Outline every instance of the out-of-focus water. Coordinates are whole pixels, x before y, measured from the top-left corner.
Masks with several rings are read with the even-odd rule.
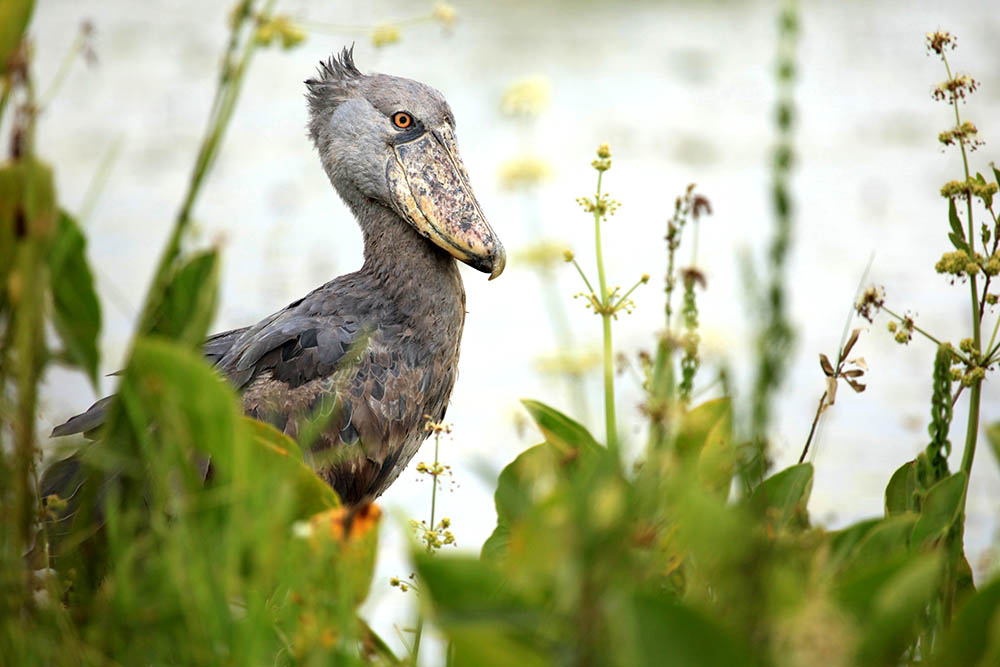
[[[460,20],[447,35],[433,23],[404,28],[401,43],[377,51],[363,34],[311,32],[307,43],[291,52],[263,51],[256,57],[223,151],[195,212],[201,240],[225,247],[218,330],[252,323],[328,279],[361,265],[361,236],[331,188],[305,135],[304,85],[316,62],[355,38],[360,69],[415,77],[442,90],[456,113],[462,153],[482,205],[509,250],[516,251],[538,235],[566,240],[586,267],[592,265],[592,228],[573,200],[593,190],[592,153],[600,142],[610,143],[615,159],[604,185],[624,205],[606,227],[606,258],[612,283],[627,286],[644,271],[655,279],[633,295],[638,309],[615,324],[616,348],[630,354],[653,345],[651,333],[662,326],[663,229],[674,197],[692,180],[711,198],[715,214],[701,225],[699,259],[710,284],[700,303],[710,362],[726,349],[737,375],[744,378],[751,354],[738,258],[743,249],[759,250],[769,233],[768,159],[772,136],[775,7],[765,2],[663,3],[507,1],[457,4]],[[978,170],[1000,152],[1000,15],[977,2],[828,2],[804,5],[798,102],[795,247],[791,266],[792,312],[799,334],[792,369],[781,398],[777,466],[796,460],[824,386],[816,355],[834,356],[854,293],[872,250],[876,253],[870,279],[886,286],[892,306],[915,313],[921,326],[953,341],[966,335],[968,292],[933,273],[933,264],[947,247],[946,206],[937,188],[962,173],[958,154],[942,151],[935,137],[952,122],[951,109],[930,99],[931,84],[945,77],[939,62],[924,54],[923,33],[942,27],[960,36],[952,67],[972,73],[983,85],[961,113],[979,125],[986,147],[971,156]],[[79,205],[103,154],[118,141],[122,149],[87,227],[104,300],[103,370],[117,368],[151,270],[184,189],[205,121],[225,32],[226,3],[105,1],[43,2],[36,11],[37,75],[44,89],[83,18],[96,24],[97,67],[77,67],[41,120],[39,150],[56,164],[60,198],[71,210]],[[514,260],[497,282],[464,270],[469,307],[458,383],[448,415],[455,433],[442,447],[457,484],[438,506],[451,518],[461,548],[477,549],[494,525],[491,491],[496,472],[538,436],[519,436],[513,424],[519,397],[538,397],[568,409],[563,386],[536,373],[533,359],[555,345],[537,277]],[[868,391],[858,396],[844,388],[822,424],[813,457],[817,473],[810,507],[816,520],[833,527],[882,512],[882,491],[893,469],[925,447],[934,347],[920,340],[898,347],[879,321],[864,332],[855,350],[869,362]],[[412,600],[388,586],[389,575],[406,576],[404,518],[426,514],[430,489],[410,470],[382,497],[390,518],[368,612],[386,638],[412,621]],[[970,486],[967,550],[978,574],[990,569],[984,555],[996,536],[1000,486],[997,463],[984,442]],[[319,22],[368,25],[429,10],[431,3],[382,2],[320,5],[280,2],[294,17]],[[507,84],[532,74],[551,82],[551,107],[529,126],[500,115],[498,102]],[[500,190],[496,169],[503,160],[530,150],[552,162],[553,178],[529,199]],[[80,377],[54,372],[46,387],[42,430],[88,404],[92,396]],[[581,289],[570,271],[561,268],[559,290],[582,342],[597,345],[600,322],[570,296]],[[620,381],[624,425],[636,424],[637,385],[626,375]],[[1000,419],[1000,389],[988,382],[983,401],[984,421]],[[964,399],[956,407],[952,468],[959,464],[965,410]],[[602,428],[596,409],[589,425]],[[595,381],[589,400],[599,403]]]

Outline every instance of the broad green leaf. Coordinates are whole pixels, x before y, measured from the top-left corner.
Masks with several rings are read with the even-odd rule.
[[[890,479],[885,491],[885,509],[886,517],[917,509],[915,499],[917,481],[916,476],[916,467],[913,461],[909,461],[896,470]]]
[[[0,75],[6,75],[9,60],[20,44],[30,20],[34,6],[34,0],[3,0],[0,4]]]
[[[715,425],[709,432],[698,456],[697,470],[699,479],[706,488],[724,500],[728,498],[732,483],[732,479],[736,466],[736,458],[737,454],[732,441],[731,413],[717,421]]]
[[[858,664],[896,666],[903,652],[916,636],[918,626],[928,605],[936,595],[941,575],[942,557],[938,552],[918,555],[910,559],[880,585],[874,584],[876,592],[872,599],[872,606],[859,625],[864,629],[858,651]]]
[[[857,542],[857,546],[852,550],[845,565],[848,569],[863,569],[874,563],[878,563],[891,560],[909,551],[909,537],[918,518],[916,514],[907,512],[881,520],[874,526]]]
[[[196,352],[161,339],[140,339],[136,345],[131,362],[123,377],[121,396],[134,429],[144,433],[152,423],[159,438],[184,452],[199,453],[213,461],[213,478],[217,483],[231,486],[232,493],[240,494],[247,485],[272,487],[291,493],[295,517],[305,517],[340,505],[336,493],[313,473],[302,461],[297,446],[286,436],[271,428],[260,425],[241,415],[234,392],[203,360]]]
[[[252,439],[260,445],[271,447],[299,461],[304,461],[300,445],[294,440],[271,425],[246,416],[243,425]]]
[[[483,622],[521,633],[532,633],[543,618],[542,612],[505,585],[501,570],[489,561],[466,556],[430,555],[421,550],[412,553],[417,573],[434,611],[436,622],[450,636],[469,623],[481,629]]]
[[[954,665],[977,666],[996,665],[995,659],[1000,656],[1000,635],[997,631],[1000,627],[1000,578],[995,577],[993,581],[984,586],[964,603],[953,620],[949,631],[945,636],[942,648],[936,656],[934,663],[943,667]],[[993,661],[987,662],[991,656]]]
[[[123,376],[120,393],[135,432],[143,433],[154,422],[160,430],[182,441],[188,451],[203,451],[224,464],[232,459],[237,426],[240,416],[235,395],[226,383],[195,353],[166,340],[157,338],[144,338],[137,340],[130,363]]]
[[[92,275],[85,253],[86,240],[75,221],[65,212],[60,212],[57,229],[49,247],[48,260],[53,308],[53,319],[55,327],[70,359],[83,370],[96,388],[99,357],[97,342],[101,324],[101,313]]]
[[[191,347],[200,347],[206,336],[215,311],[218,276],[218,253],[211,250],[196,254],[178,267],[165,289],[151,333],[173,340],[177,340]]]
[[[848,558],[860,542],[875,528],[883,521],[880,517],[861,521],[836,532],[828,533],[830,540],[830,552],[829,567],[834,570],[838,569]]]
[[[325,585],[327,590],[347,593],[351,597],[352,608],[358,605],[367,597],[373,577],[377,551],[381,509],[374,503],[357,507],[337,507],[319,512],[308,518],[308,522],[296,523],[293,532],[300,534],[307,533],[308,548],[304,558],[315,563],[303,563],[304,567],[315,568],[311,584]],[[302,536],[295,541],[303,540]]]
[[[944,536],[952,526],[960,513],[966,478],[964,471],[960,471],[940,481],[930,488],[921,508],[920,517],[913,529],[910,541],[912,548],[917,549]]]
[[[281,485],[294,491],[294,516],[300,518],[341,506],[340,501],[335,491],[314,473],[311,468],[303,462],[301,450],[295,441],[271,426],[248,417],[241,417],[242,427],[249,443],[258,445],[249,454],[256,459],[254,467],[280,481]]]
[[[497,514],[497,527],[483,545],[481,554],[484,559],[495,559],[503,557],[507,552],[511,523],[520,519],[530,508],[534,501],[532,490],[533,482],[553,466],[553,450],[548,444],[540,444],[525,451],[503,469],[499,476],[494,497]]]
[[[459,630],[448,633],[453,652],[453,658],[447,663],[456,667],[507,667],[514,665],[521,667],[546,667],[553,664],[552,659],[538,648],[501,626],[487,622],[481,623],[469,622]]]
[[[751,501],[755,507],[764,508],[769,514],[776,512],[779,524],[783,525],[794,521],[797,526],[808,526],[807,505],[813,482],[813,466],[809,462],[790,466],[765,480],[752,492]]]
[[[555,409],[540,402],[528,399],[522,399],[522,403],[542,433],[548,443],[552,445],[569,457],[574,457],[582,450],[602,448],[585,427],[569,417]]]
[[[497,514],[497,527],[483,546],[482,553],[483,558],[501,558],[506,554],[512,528],[519,522],[529,517],[530,512],[535,512],[535,518],[540,518],[538,504],[552,495],[558,490],[589,503],[589,493],[597,479],[614,468],[613,463],[603,464],[609,455],[606,449],[594,443],[579,449],[565,449],[569,446],[565,440],[558,446],[547,441],[523,452],[500,473],[494,498]],[[597,506],[591,506],[587,510],[594,510]]]
[[[680,456],[685,458],[689,456],[696,459],[705,445],[712,430],[723,420],[731,423],[732,413],[730,398],[721,398],[702,403],[683,415],[675,442],[677,451]]]
[[[679,602],[639,592],[633,600],[635,618],[634,633],[635,650],[638,660],[635,664],[653,667],[676,665],[725,665],[730,666],[754,664],[749,648],[741,645],[711,618]]]

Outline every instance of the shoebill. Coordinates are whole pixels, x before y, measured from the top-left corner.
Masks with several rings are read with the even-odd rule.
[[[212,335],[204,346],[205,357],[241,392],[244,413],[273,425],[294,437],[300,420],[327,401],[340,407],[312,449],[317,473],[350,505],[377,498],[400,474],[426,437],[425,422],[442,420],[455,382],[465,311],[465,294],[456,259],[496,278],[505,267],[505,252],[478,204],[456,145],[454,115],[440,92],[420,82],[382,74],[363,75],[355,66],[352,50],[345,50],[321,64],[316,77],[306,81],[309,112],[308,130],[331,184],[353,213],[364,235],[364,263],[360,270],[336,278],[252,326]],[[53,436],[90,432],[104,422],[108,398],[53,430]],[[49,485],[57,485],[62,473],[52,475]]]

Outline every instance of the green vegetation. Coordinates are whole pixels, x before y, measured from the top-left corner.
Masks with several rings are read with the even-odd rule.
[[[437,489],[446,468],[438,459],[421,469],[432,481],[428,521],[416,524],[415,582],[392,584],[419,593],[422,613],[407,656],[396,657],[356,612],[372,582],[380,511],[375,505],[347,509],[304,463],[299,443],[241,414],[236,394],[204,363],[199,350],[215,310],[219,253],[184,250],[192,209],[220,146],[254,52],[274,42],[292,48],[302,31],[265,2],[245,0],[235,10],[209,121],[185,197],[150,287],[101,442],[85,447],[79,465],[59,464],[48,473],[76,479],[74,496],[39,498],[39,448],[35,429],[39,381],[51,363],[71,365],[96,382],[101,318],[83,232],[71,213],[60,208],[51,166],[35,151],[34,130],[39,117],[25,38],[33,3],[17,0],[0,5],[1,119],[10,150],[0,170],[0,643],[3,664],[415,664],[426,618],[447,637],[447,662],[458,665],[743,665],[992,665],[1000,663],[1000,577],[974,588],[963,546],[966,497],[981,423],[980,398],[987,371],[1000,363],[999,316],[990,330],[991,280],[1000,273],[1000,222],[993,208],[1000,170],[990,180],[970,167],[970,151],[979,145],[975,125],[960,118],[959,103],[978,86],[968,75],[953,75],[947,56],[955,41],[945,32],[928,35],[928,48],[947,68],[934,96],[954,107],[954,124],[939,139],[962,153],[962,179],[945,184],[948,250],[936,269],[971,288],[970,336],[952,346],[887,307],[883,288],[867,288],[856,308],[868,320],[886,310],[895,340],[907,344],[916,332],[937,344],[927,449],[887,475],[883,515],[831,532],[813,524],[807,508],[814,473],[808,462],[772,472],[768,449],[770,417],[793,333],[787,321],[784,264],[794,220],[788,177],[792,169],[796,4],[780,9],[778,137],[773,169],[774,230],[767,272],[749,294],[759,308],[757,375],[748,405],[735,405],[723,380],[721,396],[696,404],[699,358],[697,225],[712,207],[692,186],[677,198],[666,228],[665,325],[643,367],[648,440],[637,460],[627,459],[619,445],[611,328],[647,275],[623,293],[609,285],[602,261],[602,224],[618,205],[601,189],[612,165],[607,144],[596,151],[597,191],[579,201],[594,221],[597,288],[568,252],[587,288],[582,298],[602,320],[605,442],[575,420],[534,399],[523,404],[545,440],[521,454],[501,472],[496,487],[497,526],[477,557],[439,553],[454,540],[448,518],[437,518]],[[847,359],[860,332],[845,334],[834,363],[820,356],[827,385],[815,417],[820,419],[841,380],[860,392],[862,370]],[[971,396],[960,468],[950,471],[952,405],[966,388]],[[682,242],[692,247],[692,267],[679,267]],[[1000,423],[984,430],[1000,454]],[[453,20],[453,10],[438,2],[433,15]],[[205,481],[205,458],[213,460],[212,479]],[[427,424],[436,439],[448,426]]]

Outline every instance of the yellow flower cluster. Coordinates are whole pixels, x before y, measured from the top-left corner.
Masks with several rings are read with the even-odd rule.
[[[548,162],[542,158],[534,155],[526,154],[505,160],[500,166],[498,172],[499,181],[502,188],[508,190],[526,189],[537,185],[550,179],[552,171]]]
[[[957,141],[960,143],[975,143],[978,130],[974,124],[966,120],[960,125],[952,129],[941,132],[938,138],[941,143],[945,145],[951,145]]]
[[[1000,274],[1000,252],[994,254],[987,259],[977,252],[974,259],[971,259],[966,251],[957,250],[952,252],[946,252],[936,264],[934,269],[939,273],[953,275],[959,277],[964,275],[973,276],[977,275],[980,271],[991,277]]]
[[[262,46],[268,46],[276,39],[280,40],[283,49],[290,49],[304,41],[306,34],[301,27],[293,23],[287,15],[279,15],[274,17],[260,20],[255,33],[255,41]]]
[[[599,366],[603,358],[599,351],[591,349],[585,350],[563,350],[540,357],[536,361],[536,367],[541,373],[550,374],[562,374],[574,376],[580,376]]]
[[[595,213],[602,217],[613,215],[620,206],[620,202],[611,198],[607,194],[603,194],[593,199],[586,197],[581,197],[577,198],[577,202],[587,213]]]
[[[433,18],[443,24],[444,26],[449,27],[454,23],[457,17],[457,10],[451,5],[444,2],[436,2],[433,7],[432,14]]]
[[[390,24],[379,24],[373,28],[371,35],[371,40],[374,47],[379,48],[398,42],[400,39],[400,31],[397,26]]]
[[[537,268],[543,269],[547,269],[565,259],[565,253],[570,251],[565,250],[565,244],[561,242],[550,240],[544,240],[521,249],[516,253],[516,258],[520,263]]]
[[[522,79],[510,85],[503,94],[500,106],[501,112],[510,116],[536,116],[543,112],[548,106],[550,101],[550,84],[546,78],[539,76],[534,76]]]
[[[998,192],[998,185],[995,183],[981,182],[975,179],[971,179],[964,181],[950,181],[943,185],[940,192],[943,197],[948,198],[971,195],[984,200],[989,199]]]

